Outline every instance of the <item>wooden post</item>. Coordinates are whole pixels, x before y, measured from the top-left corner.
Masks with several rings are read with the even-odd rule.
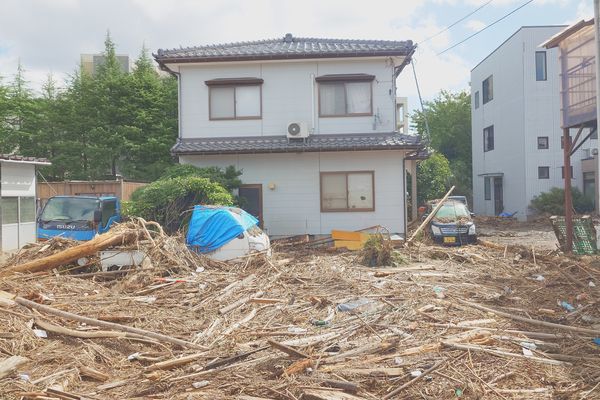
[[[455,186],[452,186],[448,192],[446,194],[440,201],[428,216],[421,224],[408,240],[407,244],[411,242],[423,229],[433,218],[437,212],[453,191],[455,188]]]
[[[571,165],[570,161],[571,143],[569,132],[569,128],[563,128],[563,141],[564,161],[563,165],[564,185],[564,197],[565,219],[565,247],[564,249],[565,253],[571,253],[573,246],[573,212],[571,186]]]

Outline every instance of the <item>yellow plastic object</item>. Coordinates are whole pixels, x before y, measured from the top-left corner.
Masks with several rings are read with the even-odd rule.
[[[346,248],[349,250],[359,250],[363,248],[364,244],[365,243],[361,241],[345,240],[336,240],[334,243],[335,248]]]

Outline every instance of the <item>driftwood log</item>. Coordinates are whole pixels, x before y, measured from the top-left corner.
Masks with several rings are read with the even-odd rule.
[[[85,323],[92,326],[96,326],[115,330],[145,337],[164,343],[168,343],[180,346],[186,348],[193,348],[207,350],[206,347],[173,337],[133,327],[110,322],[102,321],[95,319],[60,310],[49,306],[44,305],[19,297],[15,297],[14,301],[19,304],[28,308],[33,309],[52,315],[71,320]]]
[[[21,264],[5,268],[0,270],[0,277],[7,276],[16,273],[31,273],[49,270],[64,265],[68,264],[81,258],[92,255],[109,247],[128,244],[138,238],[139,232],[132,230],[124,231],[110,231],[104,234],[98,236],[91,240],[46,257],[37,259]]]

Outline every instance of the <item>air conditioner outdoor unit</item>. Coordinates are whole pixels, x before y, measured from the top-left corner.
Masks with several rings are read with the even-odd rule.
[[[299,139],[297,138],[303,139],[308,137],[309,135],[308,127],[307,123],[303,122],[293,122],[288,124],[287,131],[287,138],[290,139]]]

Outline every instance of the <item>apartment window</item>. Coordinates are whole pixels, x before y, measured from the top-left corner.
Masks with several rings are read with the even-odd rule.
[[[321,212],[350,211],[374,211],[374,171],[358,171],[356,172],[322,172],[320,176],[321,202]]]
[[[477,109],[479,108],[479,91],[476,91],[474,94],[474,108]]]
[[[547,81],[547,72],[546,51],[536,51],[535,55],[536,81]]]
[[[339,75],[326,75],[315,78],[319,85],[319,117],[366,116],[372,115],[372,81],[376,78],[372,75],[362,74],[343,74]]]
[[[262,106],[261,101],[263,80],[256,78],[236,78],[232,79],[216,79],[205,82],[209,89],[209,120],[259,119],[262,117]]]
[[[492,75],[490,76],[482,82],[482,88],[483,104],[487,103],[493,99],[493,77]]]
[[[483,142],[484,152],[490,151],[494,149],[494,127],[493,125],[483,129]]]
[[[539,166],[538,169],[538,179],[548,179],[550,178],[549,167],[547,166]]]
[[[489,177],[484,177],[484,200],[491,200],[491,178]]]
[[[547,137],[537,137],[537,148],[541,150],[549,149],[549,137],[545,136]]]
[[[566,178],[565,177],[565,171],[564,167],[565,166],[561,167],[561,171],[562,179]],[[573,170],[573,166],[570,166],[570,178],[573,179],[574,179]]]

